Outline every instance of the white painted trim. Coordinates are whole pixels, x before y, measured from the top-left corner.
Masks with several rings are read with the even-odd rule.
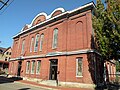
[[[43,17],[44,15],[47,20],[48,18],[48,17],[46,13],[42,12],[43,13],[40,13],[36,16],[35,17],[32,21],[30,25],[28,25],[30,29],[30,26],[31,28],[34,22],[38,17],[43,15]]]
[[[33,68],[33,64],[34,66],[35,64],[35,60],[32,60],[31,63],[30,75],[31,74],[35,74],[35,66]],[[34,71],[31,70],[33,69]]]
[[[83,77],[83,57],[77,57],[76,60],[76,77]],[[78,58],[82,58],[82,75],[80,76],[77,75],[78,71]]]
[[[87,7],[93,5],[91,6],[95,7],[94,3],[92,2],[90,3],[89,3],[85,5],[80,7],[73,10],[69,11],[69,13],[72,13],[79,10]]]
[[[17,37],[19,35],[40,25],[41,25],[47,22],[50,21],[63,15],[72,13],[78,10],[88,7],[88,6],[92,6],[95,7],[95,6],[93,2],[87,4],[71,11],[67,11],[65,12],[65,10],[63,8],[58,8],[54,10],[51,14],[47,16],[47,14],[43,12],[43,13],[40,13],[32,21],[30,25],[28,25],[29,28],[23,31],[22,29],[21,32],[14,36],[13,36],[13,38]],[[33,26],[32,25],[34,21],[39,16],[41,15],[45,15],[46,18],[46,21],[44,21],[36,25]],[[59,15],[52,17],[52,15],[55,11],[60,10],[64,13],[60,14]],[[51,17],[52,17],[52,18]]]
[[[36,52],[37,52],[38,48],[39,50],[38,45],[36,48],[37,40],[39,44],[39,42],[40,34],[38,34],[40,33],[36,34],[35,38],[34,47],[33,51]],[[37,47],[37,51],[36,49]]]
[[[41,60],[37,60],[36,64],[37,62],[36,71],[36,75],[40,75],[41,67]],[[40,62],[40,68],[39,72],[37,72],[38,66],[38,62]]]
[[[76,74],[76,78],[82,78],[84,76],[77,76]]]
[[[59,10],[63,13],[64,11],[65,13],[65,9],[63,8],[58,8],[54,10],[48,17],[49,20],[55,12]]]
[[[69,55],[83,54],[90,53],[96,53],[100,54],[98,52],[93,49],[84,49],[82,50],[73,51],[67,52],[61,52],[55,51],[57,52],[52,52],[45,54],[38,55],[26,56],[22,56],[15,58],[11,58],[10,61],[16,60],[20,60],[34,58],[40,58],[47,57],[56,56]]]
[[[48,15],[44,12],[42,12],[35,16],[31,23],[32,24],[25,24],[29,27],[28,28],[32,27],[32,26],[34,22],[38,17],[43,15],[44,17],[45,15],[46,20],[51,18],[54,13],[59,10],[62,12],[64,12],[66,11],[62,8],[58,8],[56,9],[49,15]],[[23,31],[24,27],[23,27],[21,31]]]
[[[27,61],[26,64],[27,64],[25,68],[26,68],[25,74],[26,73],[27,74],[29,74],[31,69],[30,69],[30,61]],[[29,70],[27,70],[28,68],[29,68]],[[29,63],[29,67],[28,66]]]

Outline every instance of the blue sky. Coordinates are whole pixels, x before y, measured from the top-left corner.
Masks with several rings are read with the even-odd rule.
[[[44,12],[48,14],[48,15],[55,9],[59,7],[61,7],[65,9],[66,10],[72,10],[81,6],[82,5],[86,4],[87,3],[92,1],[90,0],[15,0],[9,5],[10,6],[6,8],[8,9],[3,8],[0,12],[0,38],[1,44],[0,42],[0,47],[4,47],[6,48],[10,46],[12,46],[13,41],[12,37],[18,33],[22,29],[25,24],[30,24],[34,17],[41,12]],[[96,4],[96,0],[92,0],[95,2]],[[5,10],[4,12],[2,11]]]

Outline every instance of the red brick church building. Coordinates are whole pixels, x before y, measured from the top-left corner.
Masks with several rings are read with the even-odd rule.
[[[92,27],[92,13],[94,10],[95,6],[93,2],[92,2],[70,11],[66,11],[62,8],[55,9],[49,16],[45,13],[41,13],[37,15],[29,25],[25,25],[22,29],[20,33],[19,33],[13,37],[14,41],[13,46],[12,57],[10,61],[9,71],[9,75],[10,74],[14,76],[20,76],[24,78],[22,79],[36,81],[39,83],[49,85],[57,81],[57,84],[60,85],[83,87],[94,87],[95,84],[99,84],[103,83],[104,63],[100,58],[100,54],[94,49],[94,31]]]

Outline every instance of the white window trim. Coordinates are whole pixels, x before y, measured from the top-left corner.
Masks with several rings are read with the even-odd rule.
[[[38,46],[37,47],[37,51],[36,49],[35,45],[36,47],[37,36],[38,38],[38,43],[39,45],[39,34],[36,34],[35,39],[34,48],[34,52],[37,52],[38,50]]]
[[[27,61],[26,68],[26,74],[29,74],[30,72],[30,61]],[[28,62],[29,64],[29,70],[27,70],[28,68]]]
[[[53,36],[52,45],[52,49],[56,49],[58,46],[58,32],[57,33],[57,45],[55,46],[54,47],[55,41],[54,43],[55,36],[54,38],[55,32],[56,29],[58,31],[58,27],[57,29],[56,27],[53,31]]]
[[[32,72],[33,67],[33,63],[34,61],[34,65],[35,63],[34,59],[31,63],[32,63],[31,66],[31,74],[35,74],[35,65],[34,66],[34,72]]]
[[[34,41],[34,37],[32,37],[31,40],[30,48],[30,52],[34,51],[33,50]]]
[[[42,43],[44,39],[44,34],[42,33],[40,37],[40,51],[42,51],[43,47],[43,43]],[[43,37],[42,38],[42,36],[43,36]]]
[[[83,77],[83,58],[81,57],[77,57],[76,60],[76,77]],[[82,58],[82,75],[80,76],[77,75],[78,69],[78,58]]]
[[[25,48],[25,39],[24,41],[23,39],[22,44],[21,54],[24,54]]]
[[[41,60],[38,60],[37,63],[36,70],[36,74],[41,74],[40,73],[40,70],[39,73],[37,73],[38,66],[38,62],[40,62],[40,68],[41,70]]]

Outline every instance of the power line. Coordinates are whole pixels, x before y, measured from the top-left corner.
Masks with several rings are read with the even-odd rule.
[[[1,8],[0,6],[0,10],[1,10],[6,6],[4,5],[8,5],[6,4],[10,1],[8,0],[5,2],[2,0],[0,0],[1,3],[3,4]]]
[[[4,3],[4,5],[0,8],[0,10],[3,9],[6,6],[6,8],[0,13],[1,16],[5,11],[13,3],[14,0],[11,1],[11,3],[10,0],[8,0]],[[8,4],[9,1],[10,3]],[[1,0],[0,0],[1,1]],[[6,5],[7,5],[7,6]]]
[[[1,3],[4,4],[6,3],[2,0],[0,0]]]

